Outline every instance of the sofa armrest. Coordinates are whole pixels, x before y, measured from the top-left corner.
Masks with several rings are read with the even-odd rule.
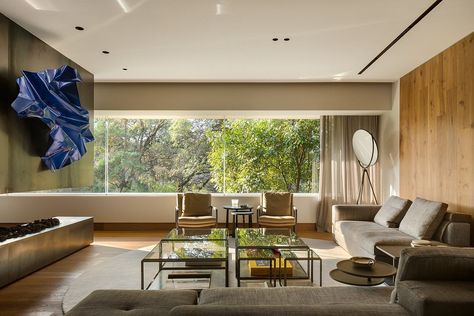
[[[406,248],[402,250],[396,279],[396,283],[407,280],[427,280],[450,281],[474,281],[474,248],[440,247],[420,247],[418,248]]]
[[[295,221],[297,224],[297,215],[298,211],[296,207],[293,206],[292,211],[292,216],[295,217]]]
[[[373,221],[374,217],[381,207],[381,205],[366,205],[344,204],[339,205],[332,205],[332,220],[333,226],[337,221],[344,220]]]
[[[444,219],[437,229],[432,239],[454,246],[458,246],[463,247],[469,246],[470,242],[471,216],[467,214],[449,212],[445,215]]]
[[[398,304],[402,306],[409,311],[411,315],[453,315],[466,316],[471,315],[474,308],[474,302],[473,298],[474,282],[450,281],[403,281],[398,284]]]

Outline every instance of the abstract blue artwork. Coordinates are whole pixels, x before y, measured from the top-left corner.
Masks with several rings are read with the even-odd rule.
[[[79,74],[75,68],[65,65],[57,69],[49,69],[38,72],[23,71],[21,76],[16,80],[19,87],[19,94],[12,104],[12,108],[16,111],[21,118],[28,117],[38,118],[50,128],[50,136],[53,142],[41,159],[48,168],[53,171],[64,167],[82,158],[86,151],[86,143],[95,140],[89,128],[89,113],[81,104],[76,84],[81,81]]]

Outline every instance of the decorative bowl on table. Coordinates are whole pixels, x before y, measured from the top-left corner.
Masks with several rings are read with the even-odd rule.
[[[375,263],[375,260],[371,258],[367,257],[353,257],[350,259],[353,264],[355,267],[366,268],[372,268]]]

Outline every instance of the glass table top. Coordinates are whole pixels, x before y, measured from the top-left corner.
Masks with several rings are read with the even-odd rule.
[[[195,240],[226,240],[227,238],[228,232],[226,228],[179,228],[175,228],[170,231],[162,240],[175,240],[179,241],[188,240],[190,241]]]
[[[218,261],[227,260],[228,255],[227,246],[227,240],[205,240],[187,241],[163,240],[150,251],[144,259],[146,261]]]
[[[238,228],[236,231],[236,247],[261,248],[273,248],[271,247],[280,248],[309,248],[306,244],[292,232],[288,229],[262,228]]]
[[[226,228],[178,228],[173,229],[144,257],[143,261],[177,262],[192,261],[218,261],[227,260],[228,256],[228,243],[227,236],[228,232]]]

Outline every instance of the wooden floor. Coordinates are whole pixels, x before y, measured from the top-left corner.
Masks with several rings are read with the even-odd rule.
[[[156,244],[166,233],[166,231],[95,231],[95,242],[90,246],[79,251],[28,276],[10,285],[0,289],[0,316],[15,315],[62,315],[62,300],[69,287],[81,274],[92,266],[100,263],[109,258],[128,251]],[[331,235],[327,233],[320,233],[313,231],[300,231],[299,236],[307,238],[322,239],[331,239]]]

